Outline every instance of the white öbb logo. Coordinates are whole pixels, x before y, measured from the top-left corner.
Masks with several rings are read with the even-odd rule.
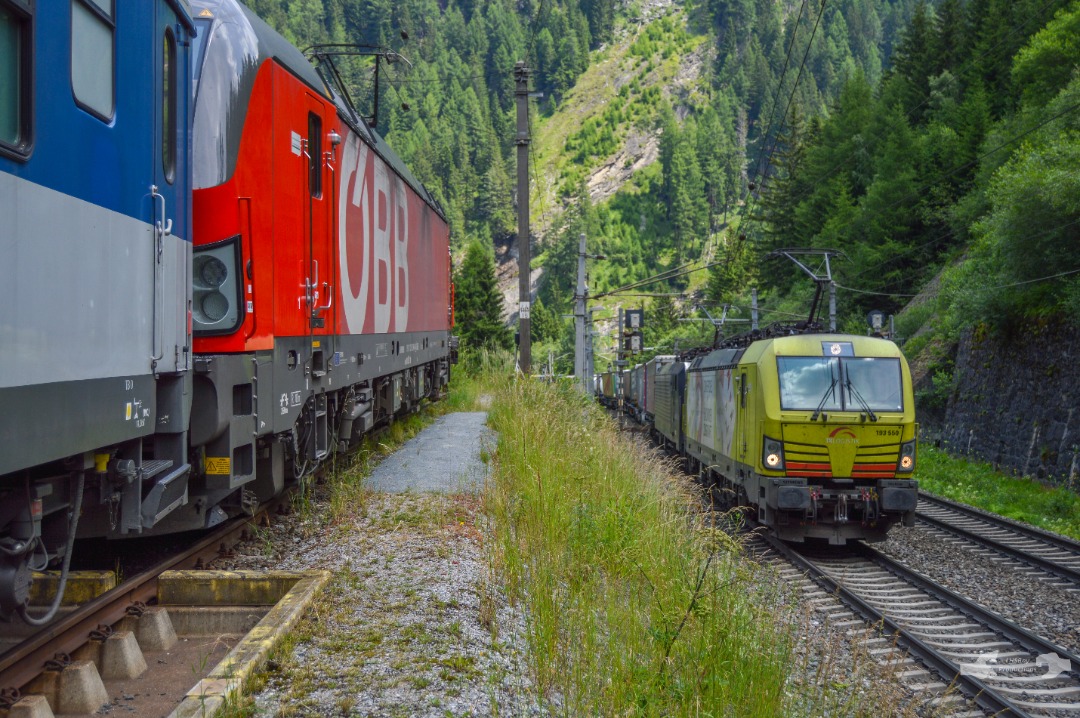
[[[362,332],[367,315],[369,294],[373,296],[374,332],[390,332],[393,314],[393,332],[406,331],[409,316],[408,225],[408,195],[403,180],[389,173],[386,164],[355,133],[349,132],[345,141],[341,165],[342,174],[339,199],[339,220],[338,241],[342,302],[349,330],[354,333]]]

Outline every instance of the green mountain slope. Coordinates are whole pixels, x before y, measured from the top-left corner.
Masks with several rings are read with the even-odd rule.
[[[659,322],[647,326],[646,344],[668,350],[676,335],[697,334],[676,323],[702,301],[746,307],[748,287],[758,286],[766,320],[804,313],[810,288],[795,269],[763,260],[776,246],[829,246],[844,250],[849,261],[837,265],[842,325],[859,332],[865,311],[872,306],[892,312],[958,257],[941,281],[946,312],[931,302],[905,320],[904,331],[913,334],[918,319],[936,314],[947,327],[970,320],[1070,310],[1080,294],[1072,283],[1038,283],[1043,266],[1075,269],[1074,141],[1075,0],[836,0],[641,0],[490,0],[252,0],[253,8],[301,46],[321,41],[353,41],[394,48],[410,61],[384,67],[378,127],[446,207],[458,250],[474,239],[495,250],[504,296],[516,300],[513,63],[524,58],[533,70],[531,86],[545,96],[532,104],[531,193],[538,295],[548,311],[540,344],[559,352],[569,344],[569,323],[558,318],[571,308],[579,233],[609,259],[591,265],[590,287],[594,296],[680,266],[686,272],[636,291],[670,296],[609,299],[646,308]],[[346,69],[362,112],[371,110],[371,59]]]

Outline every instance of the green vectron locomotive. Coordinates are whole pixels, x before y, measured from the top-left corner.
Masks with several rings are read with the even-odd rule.
[[[658,402],[654,430],[663,443],[678,449],[723,504],[745,507],[783,540],[800,542],[813,537],[838,545],[854,539],[883,540],[889,527],[898,522],[913,524],[917,500],[917,482],[912,478],[916,463],[917,432],[910,370],[897,345],[885,339],[852,335],[811,333],[771,337],[701,352],[689,361],[674,361],[657,378],[657,396],[681,394],[681,401]],[[661,416],[676,411],[682,416]]]

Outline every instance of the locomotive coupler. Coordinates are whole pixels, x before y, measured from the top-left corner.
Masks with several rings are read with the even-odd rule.
[[[848,501],[847,494],[843,493],[840,493],[835,507],[835,523],[846,523],[848,520]]]

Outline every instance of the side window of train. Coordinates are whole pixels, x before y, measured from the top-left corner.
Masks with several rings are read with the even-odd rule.
[[[32,85],[33,49],[32,40],[33,4],[28,0],[0,0],[0,152],[21,159],[29,155],[32,142]]]
[[[115,103],[115,13],[114,0],[71,0],[71,76],[72,90],[77,104],[103,121],[110,121],[114,115]]]
[[[172,28],[166,28],[163,40],[162,75],[162,167],[164,176],[171,185],[174,181],[176,165],[177,131],[177,118],[176,41]]]
[[[311,196],[317,198],[322,197],[322,145],[321,118],[314,113],[309,113],[308,151],[309,155],[309,184]]]

